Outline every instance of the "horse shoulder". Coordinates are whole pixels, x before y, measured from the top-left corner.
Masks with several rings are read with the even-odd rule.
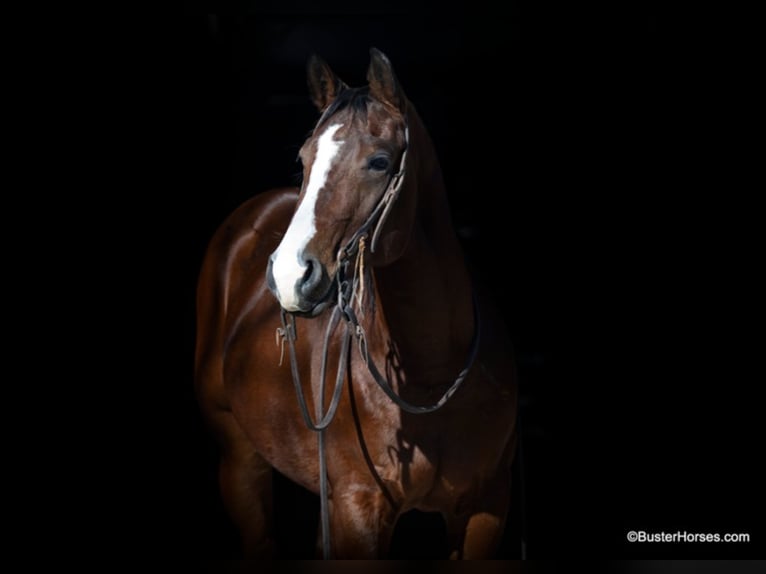
[[[197,334],[195,358],[195,376],[197,389],[201,402],[213,408],[228,408],[228,399],[224,390],[223,371],[227,348],[255,312],[278,312],[277,306],[269,301],[264,301],[266,292],[265,273],[268,257],[278,244],[294,212],[298,191],[293,188],[282,188],[261,193],[246,201],[231,213],[213,235],[203,260],[197,291]]]

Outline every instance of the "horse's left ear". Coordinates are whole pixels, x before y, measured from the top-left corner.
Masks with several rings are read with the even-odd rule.
[[[321,113],[324,111],[343,89],[347,87],[345,83],[339,79],[324,60],[315,54],[312,54],[309,59],[307,69],[307,76],[310,93],[312,100]]]
[[[370,88],[370,94],[376,99],[396,109],[404,115],[406,108],[406,98],[402,89],[395,75],[390,61],[382,52],[375,48],[371,48],[370,52],[371,58],[367,74],[367,78]]]

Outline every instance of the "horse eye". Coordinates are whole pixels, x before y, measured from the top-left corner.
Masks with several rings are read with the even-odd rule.
[[[368,169],[375,171],[384,171],[388,170],[390,164],[388,158],[381,156],[377,156],[369,160],[368,165]]]

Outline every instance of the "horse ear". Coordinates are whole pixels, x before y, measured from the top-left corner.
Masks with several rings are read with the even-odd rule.
[[[324,60],[315,54],[312,54],[309,59],[307,69],[308,84],[312,100],[321,113],[323,112],[338,95],[342,89],[347,88],[346,84],[337,77]]]
[[[370,88],[370,94],[376,99],[396,109],[403,114],[406,112],[406,98],[402,89],[395,75],[390,61],[382,52],[375,48],[371,48],[370,53],[371,59],[367,74],[367,78]]]

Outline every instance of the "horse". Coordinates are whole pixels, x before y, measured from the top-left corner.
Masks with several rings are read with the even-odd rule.
[[[321,529],[325,552],[336,558],[385,558],[398,517],[410,510],[442,513],[451,559],[493,558],[501,541],[510,503],[511,473],[517,442],[517,379],[510,338],[485,289],[472,278],[452,221],[440,165],[431,139],[412,102],[406,96],[387,56],[373,47],[367,72],[368,86],[352,88],[345,84],[319,56],[310,57],[307,68],[309,93],[321,116],[299,152],[304,174],[300,188],[278,188],[255,195],[232,212],[214,234],[204,255],[198,282],[195,388],[202,415],[220,445],[219,483],[222,500],[240,535],[245,557],[274,557],[278,551],[274,536],[272,468],[323,499]],[[325,379],[336,363],[334,396],[326,409]]]

